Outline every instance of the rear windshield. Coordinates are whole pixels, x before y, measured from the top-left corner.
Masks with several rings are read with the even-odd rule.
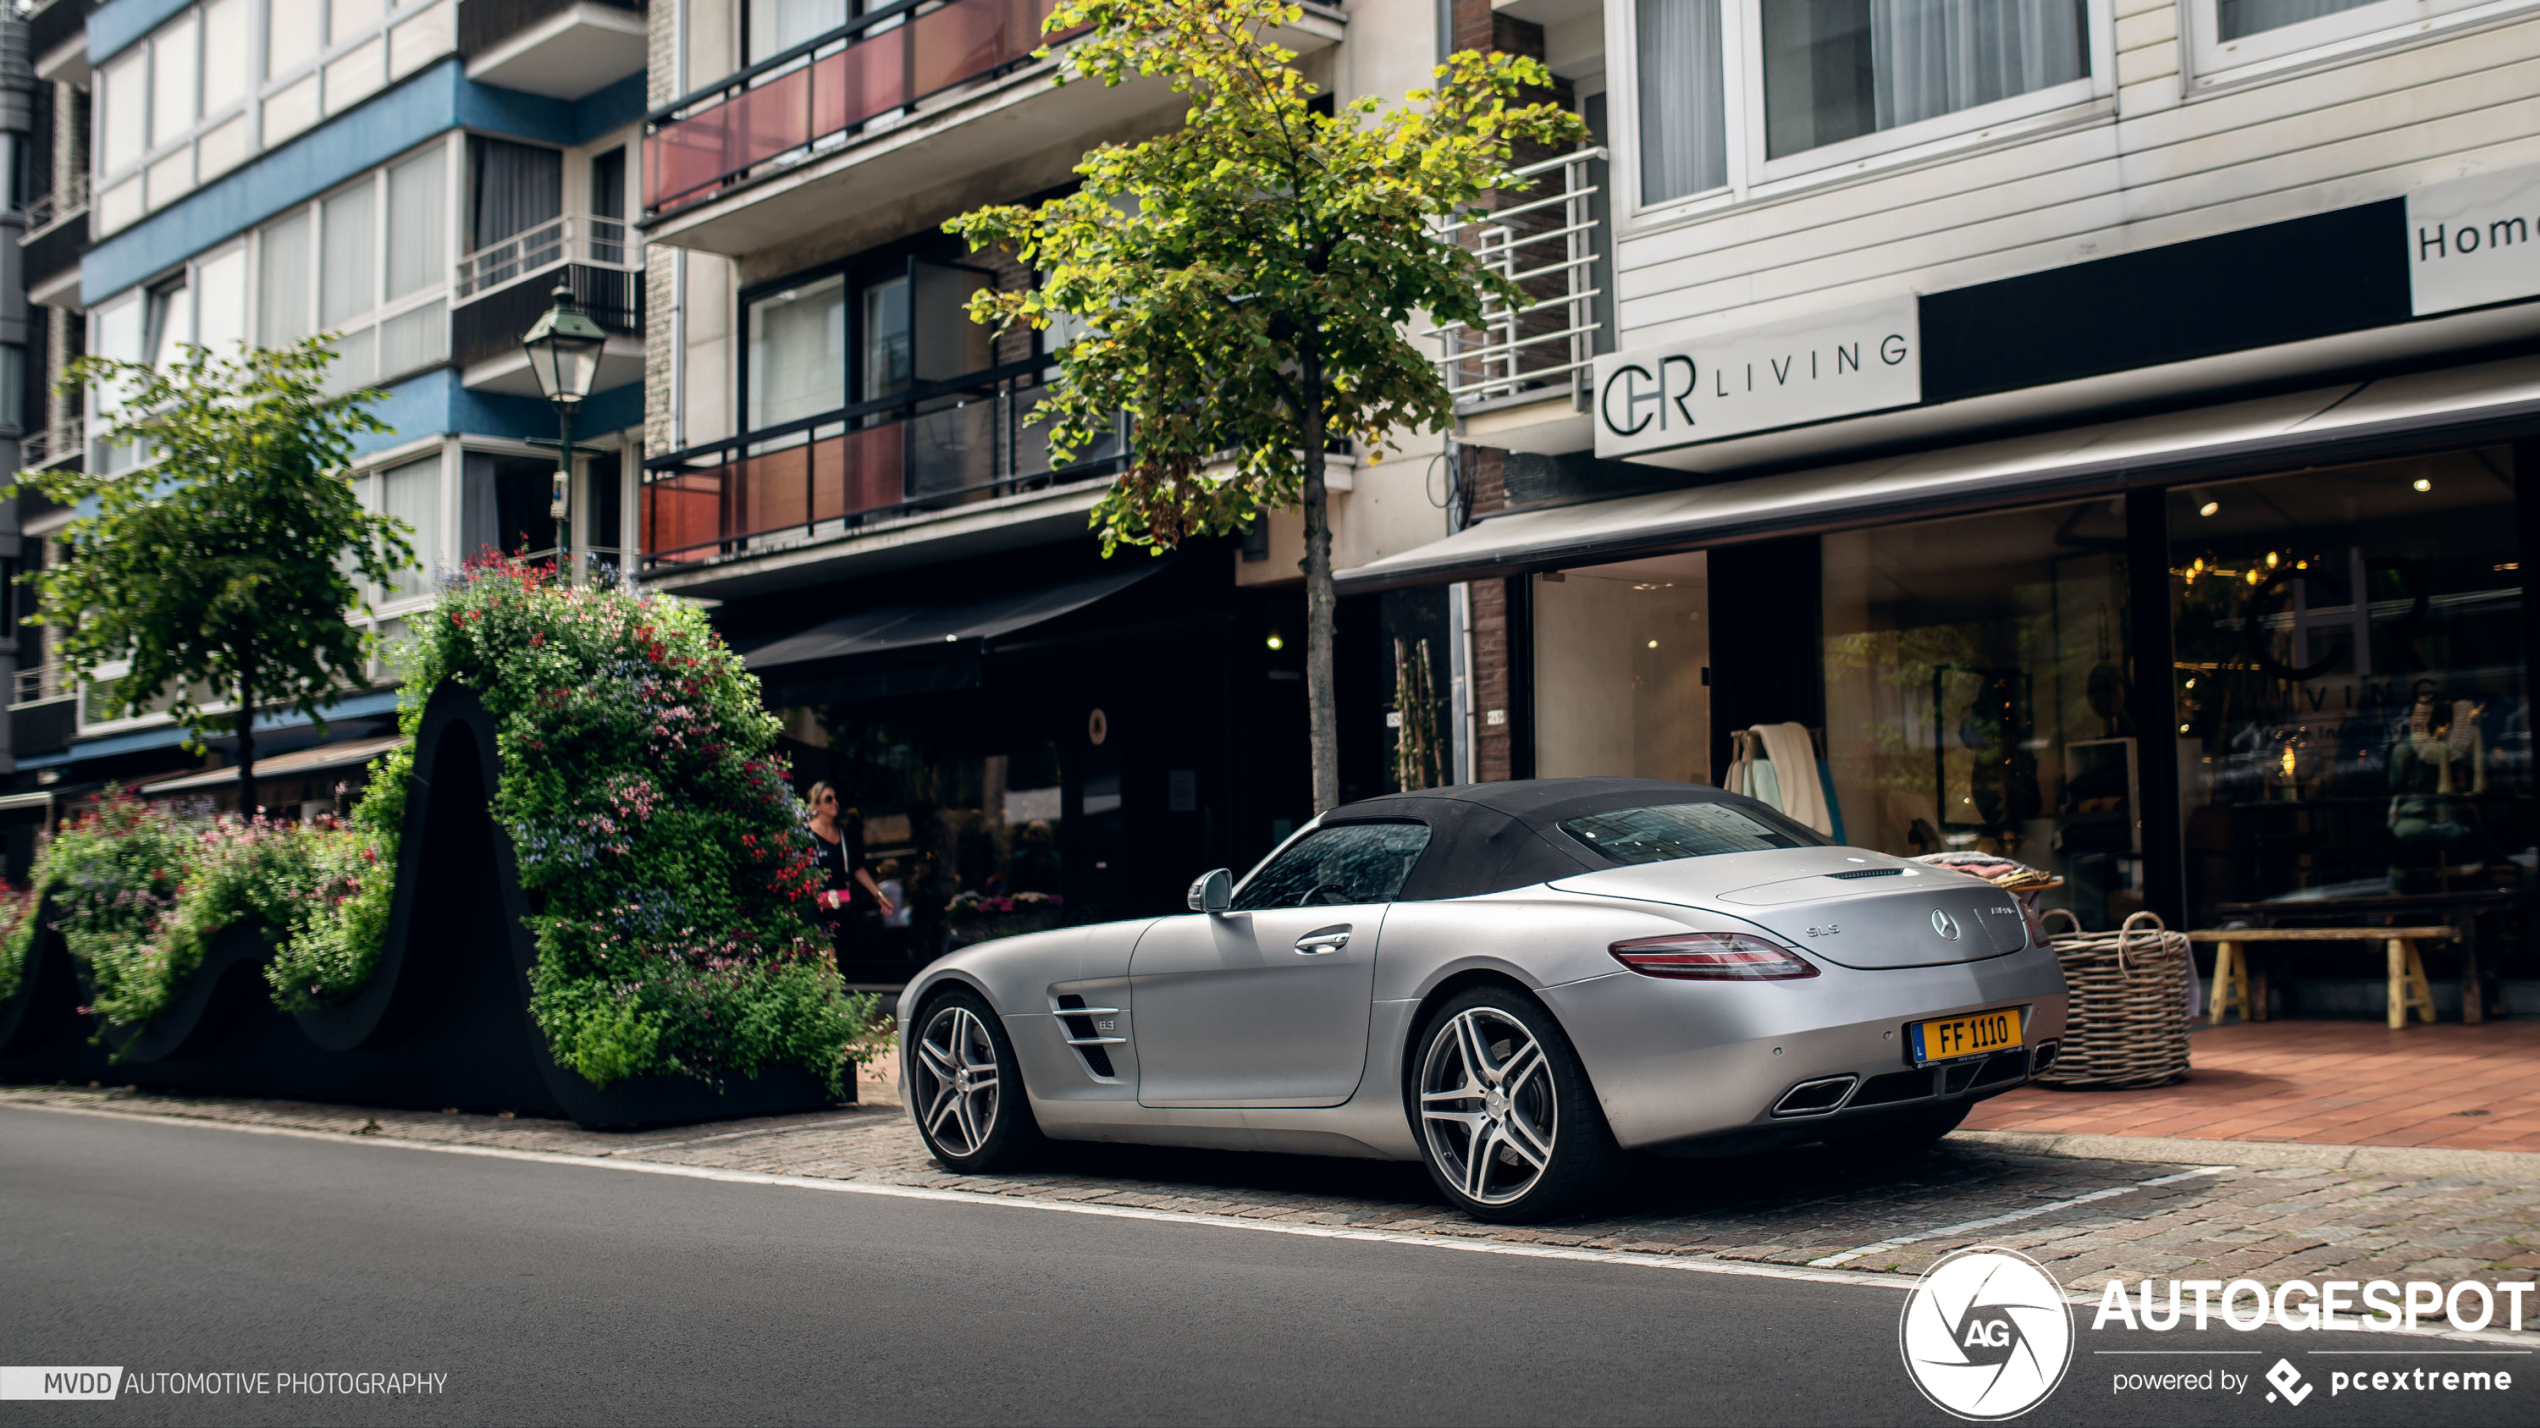
[[[1808,828],[1768,812],[1717,802],[1671,804],[1619,810],[1563,820],[1561,829],[1616,865],[1646,863],[1726,853],[1831,845],[1832,840]]]

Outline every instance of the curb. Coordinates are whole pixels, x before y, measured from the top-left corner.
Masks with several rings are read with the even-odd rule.
[[[2235,1166],[2245,1168],[2306,1168],[2423,1175],[2464,1174],[2540,1182],[2540,1153],[2452,1149],[1990,1131],[1954,1131],[1947,1142],[2065,1158]]]

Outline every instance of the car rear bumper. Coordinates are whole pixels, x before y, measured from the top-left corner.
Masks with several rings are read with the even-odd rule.
[[[2053,952],[2034,948],[1982,962],[1871,971],[1826,967],[1818,977],[1778,982],[1686,982],[1621,972],[1545,989],[1541,994],[1576,1046],[1618,1142],[1630,1149],[1670,1149],[1717,1138],[1720,1149],[1758,1149],[1874,1126],[1950,1101],[1981,1099],[2021,1084],[2032,1074],[2040,1046],[2060,1043],[2065,1027],[2067,991]],[[2019,1050],[1916,1069],[1912,1064],[1907,1026],[1935,1018],[2016,1005],[2025,1016]]]

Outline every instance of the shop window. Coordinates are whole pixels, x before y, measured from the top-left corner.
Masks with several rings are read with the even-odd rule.
[[[2133,679],[2121,502],[2110,500],[1830,534],[1823,541],[1824,752],[1833,821],[1840,841],[1904,856],[1959,850],[1995,853],[2060,874],[2066,886],[2042,895],[2041,905],[2069,907],[2091,928],[2110,925],[2143,904],[2138,732],[2128,712]]]
[[[1569,570],[1557,580],[1539,579],[1533,588],[1535,687],[1545,691],[1595,691],[1593,697],[1538,698],[1535,707],[1535,766],[1538,776],[1634,776],[1686,782],[1710,782],[1706,556],[1699,553]]]
[[[2501,449],[2180,489],[2168,498],[2183,815],[2190,913],[2202,926],[2241,916],[2303,913],[2350,921],[2392,896],[2449,899],[2516,883],[2535,862],[2530,729],[2515,499],[2509,454]]]

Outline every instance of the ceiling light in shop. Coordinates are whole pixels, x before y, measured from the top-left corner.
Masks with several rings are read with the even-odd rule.
[[[2414,491],[2421,493],[2429,492],[2431,488],[2430,479],[2419,477],[2412,484]]]
[[[1647,641],[1647,648],[1654,649],[1658,647],[1658,641],[1654,639]]]
[[[2201,517],[2211,517],[2219,511],[2219,502],[2208,501],[2199,508],[2198,513]]]
[[[1267,638],[1266,643],[1267,648],[1273,651],[1283,650],[1284,646],[1284,641],[1281,635],[1273,631]]]
[[[2276,552],[2270,551],[2266,553],[2266,565],[2271,569],[2276,568],[2279,563],[2279,558]]]

